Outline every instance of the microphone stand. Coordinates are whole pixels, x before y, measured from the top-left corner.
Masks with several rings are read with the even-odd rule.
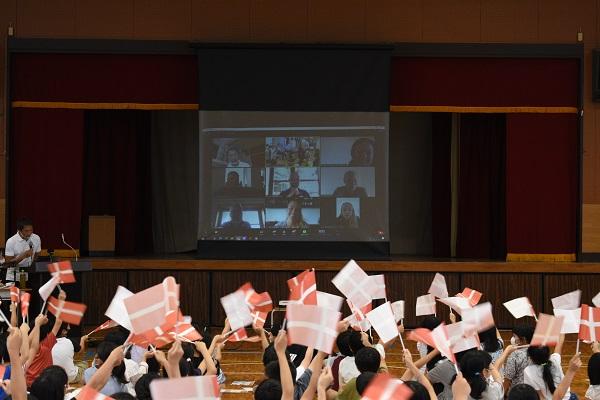
[[[75,260],[77,263],[78,259],[78,254],[76,250],[70,245],[65,241],[64,235],[65,234],[61,233],[62,242],[72,250],[75,256]]]

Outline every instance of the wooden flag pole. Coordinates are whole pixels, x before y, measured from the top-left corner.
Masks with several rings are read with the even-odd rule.
[[[402,335],[400,332],[398,332],[398,336],[400,340],[403,350],[406,350],[405,345],[403,340]]]
[[[578,354],[579,352],[580,339],[578,338],[577,340],[575,354]]]

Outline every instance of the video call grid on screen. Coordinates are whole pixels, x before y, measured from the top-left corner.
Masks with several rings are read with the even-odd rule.
[[[357,113],[223,112],[208,111],[200,113],[201,179],[199,240],[236,240],[388,241],[388,182],[387,173],[388,113]]]

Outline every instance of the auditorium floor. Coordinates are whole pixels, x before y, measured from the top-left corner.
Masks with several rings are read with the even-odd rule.
[[[262,355],[259,345],[247,343],[241,345],[234,343],[228,343],[223,354],[222,367],[227,377],[225,390],[243,390],[244,386],[249,387],[253,385],[233,385],[234,382],[247,381],[252,381],[255,385],[263,379],[263,368],[261,360]],[[582,343],[580,349],[583,353],[582,358],[583,365],[579,370],[571,388],[582,400],[589,384],[587,373],[587,362],[591,354],[590,346]],[[405,370],[402,360],[400,343],[396,343],[387,353],[386,359],[390,372],[396,376],[401,376]],[[568,367],[569,361],[575,352],[576,344],[576,335],[567,335],[562,361],[564,372]],[[252,392],[248,393],[226,393],[222,394],[222,399],[253,399]],[[418,358],[415,342],[404,341],[413,354],[414,359]],[[509,332],[502,332],[503,337],[507,339],[511,337]]]

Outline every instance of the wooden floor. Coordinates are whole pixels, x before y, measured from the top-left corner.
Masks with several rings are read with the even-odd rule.
[[[224,351],[221,365],[227,377],[225,390],[235,389],[240,390],[245,387],[232,384],[237,381],[253,381],[255,386],[263,379],[262,352],[257,344],[235,344],[228,343]],[[589,384],[587,373],[587,362],[591,354],[590,346],[581,344],[583,366],[579,370],[571,388],[582,400]],[[398,342],[387,352],[386,359],[390,372],[397,377],[401,376],[404,371],[404,367],[401,356],[401,347]],[[566,371],[570,358],[574,355],[576,346],[576,335],[567,335],[567,339],[564,347],[562,360],[563,364],[563,370]],[[223,393],[222,399],[253,399],[252,393]],[[414,359],[418,358],[415,342],[404,341],[413,354]],[[504,338],[510,339],[510,332],[501,332]]]

